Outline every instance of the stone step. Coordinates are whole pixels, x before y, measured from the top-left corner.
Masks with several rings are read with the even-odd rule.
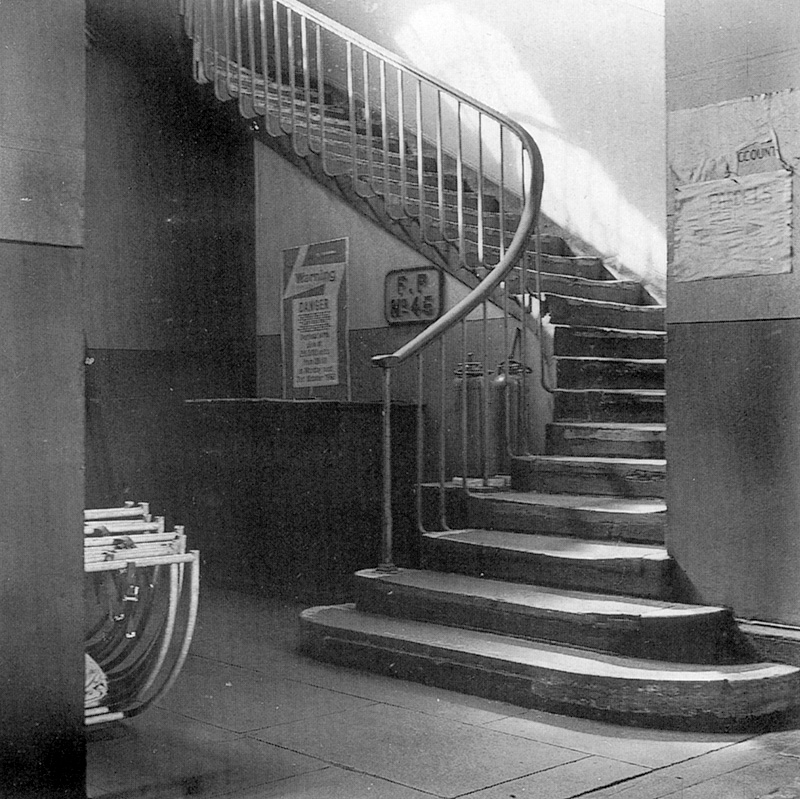
[[[589,540],[622,541],[663,545],[666,522],[666,506],[662,498],[634,498],[514,491],[468,495],[464,515],[471,527],[517,532],[581,538]]]
[[[549,314],[553,324],[636,330],[650,330],[663,331],[665,327],[665,310],[663,306],[653,305],[631,305],[552,294],[547,294],[545,298],[545,312]]]
[[[603,389],[663,389],[665,377],[665,359],[590,358],[571,356],[561,356],[556,358],[557,387],[561,388],[580,389],[598,388]]]
[[[632,305],[650,305],[649,296],[638,282],[612,279],[602,280],[591,280],[567,274],[554,274],[542,271],[541,276],[541,291],[546,294],[553,294]],[[521,269],[517,267],[507,281],[512,293],[517,294],[522,293]],[[528,293],[537,294],[536,272],[531,269],[526,269],[526,289]]]
[[[626,330],[591,327],[555,325],[553,333],[554,337],[554,355],[559,356],[608,357],[642,359],[661,359],[665,358],[666,333],[662,331]]]
[[[352,605],[310,608],[302,612],[303,650],[318,659],[551,712],[641,726],[730,731],[776,722],[795,708],[800,680],[797,668],[780,664],[759,663],[705,666],[633,659],[417,621],[397,619],[357,611]]]
[[[511,480],[513,489],[519,491],[536,491],[541,493],[604,495],[615,497],[664,497],[665,485],[666,461],[658,459],[581,457],[530,455],[516,456],[511,459]]]
[[[546,452],[551,455],[563,455],[581,457],[611,457],[661,459],[665,457],[666,425],[657,423],[571,422],[555,422],[547,425]]]
[[[661,389],[557,389],[553,392],[555,421],[573,421],[659,423],[664,422],[664,405],[665,391]]]
[[[574,591],[479,578],[460,574],[403,569],[391,575],[372,568],[355,574],[356,608],[366,612],[495,633],[531,640],[574,646],[635,658],[690,663],[735,663],[746,659],[744,644],[738,636],[732,613],[729,609]]]
[[[425,533],[422,537],[422,565],[425,569],[574,590],[652,598],[668,601],[675,600],[673,578],[674,563],[664,548],[658,546],[590,541],[567,537],[469,528],[461,530]]]

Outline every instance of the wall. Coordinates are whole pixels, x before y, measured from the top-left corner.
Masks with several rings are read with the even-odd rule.
[[[366,0],[343,3],[336,0],[307,0],[307,4],[403,57],[429,73],[526,125],[541,147],[545,168],[544,213],[606,256],[614,258],[621,269],[639,276],[657,296],[664,298],[666,266],[664,211],[665,170],[664,47],[664,0],[539,0],[533,5],[527,0],[460,0],[453,2]]]
[[[0,475],[0,502],[3,508],[3,557],[0,561],[0,687],[0,795],[11,798],[84,797],[82,574],[83,420],[80,285],[83,259],[82,216],[84,160],[84,3],[75,0],[53,3],[14,1],[0,4],[0,70],[4,76],[0,90],[0,341]]]
[[[688,584],[700,600],[732,606],[738,616],[795,625],[800,624],[800,601],[796,564],[800,555],[800,497],[796,489],[800,475],[798,416],[800,412],[800,372],[796,358],[800,341],[800,309],[797,272],[798,232],[798,184],[786,168],[800,161],[797,89],[800,85],[800,5],[779,0],[695,3],[690,0],[674,0],[667,4],[667,45],[668,151],[671,179],[669,202],[671,241],[669,279],[667,387],[668,449],[668,546],[679,562]],[[777,134],[783,163],[772,162],[770,174],[792,186],[793,200],[780,206],[766,227],[780,247],[767,246],[752,262],[752,274],[682,280],[683,252],[678,245],[687,222],[676,199],[691,181],[700,191],[709,179],[721,187],[732,180],[724,176],[727,163],[737,167],[736,148]],[[715,260],[732,261],[730,241],[709,230],[711,250],[695,264],[704,270]],[[749,237],[761,236],[751,205],[741,206],[741,224]]]
[[[180,454],[181,438],[176,422],[182,398],[251,395],[255,392],[255,276],[253,246],[253,169],[251,137],[235,109],[217,102],[208,88],[196,85],[192,76],[191,47],[183,32],[175,5],[158,0],[92,1],[87,6],[91,45],[87,53],[86,271],[84,289],[87,360],[87,505],[115,504],[125,499],[152,501],[154,511],[174,516],[173,499],[181,486],[173,463]]]

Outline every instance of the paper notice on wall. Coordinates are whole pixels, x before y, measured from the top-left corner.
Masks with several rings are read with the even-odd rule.
[[[286,389],[311,389],[336,386],[346,382],[347,368],[347,308],[346,271],[348,255],[348,239],[340,239],[284,250],[284,290],[283,295],[284,335],[284,367],[289,384]]]
[[[684,185],[677,188],[674,241],[673,276],[679,282],[718,278],[770,275],[790,272],[792,267],[792,174],[785,169]]]

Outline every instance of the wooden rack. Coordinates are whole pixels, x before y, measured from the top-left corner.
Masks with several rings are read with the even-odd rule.
[[[199,552],[186,550],[186,538],[182,526],[166,531],[163,517],[152,517],[147,503],[127,503],[122,507],[91,509],[84,511],[84,563],[87,610],[86,651],[101,668],[107,679],[108,692],[99,703],[86,701],[85,725],[96,725],[138,715],[165,693],[175,681],[185,661],[195,627],[199,598]]]

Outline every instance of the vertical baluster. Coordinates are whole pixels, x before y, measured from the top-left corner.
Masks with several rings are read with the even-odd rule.
[[[522,451],[527,454],[529,450],[527,414],[528,401],[527,392],[527,369],[528,337],[528,320],[531,309],[531,296],[528,286],[527,276],[528,272],[528,254],[523,254],[520,260],[523,278],[522,289],[522,313],[520,339],[520,355],[519,359],[522,366],[519,385],[520,397],[520,406],[522,410],[522,416],[521,423],[518,427],[518,434],[521,438]]]
[[[481,404],[482,408],[481,421],[482,461],[481,466],[484,487],[488,485],[490,474],[490,463],[492,452],[490,445],[489,380],[488,353],[488,301],[483,301],[482,306],[482,319],[481,323],[482,331],[482,381]]]
[[[499,195],[498,199],[499,207],[498,215],[499,241],[499,253],[501,260],[505,253],[505,154],[505,128],[501,123],[499,128],[500,134],[500,145],[499,149],[500,163],[500,172]]]
[[[392,471],[391,467],[392,449],[391,422],[391,369],[386,366],[383,370],[382,438],[383,442],[382,452],[383,456],[382,471],[383,516],[382,533],[382,560],[378,568],[379,571],[390,573],[397,571],[393,561],[393,530],[392,507]]]
[[[194,15],[196,10],[195,7],[195,0],[180,0],[179,7],[179,13],[183,16],[185,35],[190,38],[194,39],[195,33],[195,22]]]
[[[247,3],[247,37],[249,56],[250,89],[249,100],[249,106],[250,116],[256,116],[256,74],[257,72],[255,40],[255,16],[254,3],[252,1]]]
[[[179,13],[183,15],[184,31],[186,36],[192,40],[193,56],[193,76],[196,82],[203,83],[201,63],[202,55],[202,51],[200,41],[200,33],[198,21],[198,12],[196,0],[181,0],[179,9]]]
[[[210,62],[210,53],[213,49],[213,41],[209,19],[209,4],[212,0],[201,0],[201,28],[202,34],[200,54],[202,61],[203,84],[213,80],[213,68]]]
[[[261,61],[261,72],[263,80],[264,100],[263,113],[267,130],[274,135],[273,129],[270,122],[269,85],[270,81],[269,66],[269,53],[268,30],[266,11],[266,0],[259,0],[259,26]]]
[[[381,140],[383,156],[383,193],[385,205],[388,211],[391,202],[390,179],[390,148],[388,124],[388,110],[387,87],[386,72],[387,66],[385,60],[381,58],[379,64],[379,71],[381,134]]]
[[[230,0],[223,0],[223,19],[224,57],[224,93],[227,99],[231,99],[232,95],[230,90],[232,82],[231,75],[231,65],[233,58],[233,44],[231,40]],[[232,0],[235,4],[237,0]]]
[[[423,148],[423,132],[422,87],[422,80],[417,77],[416,82],[415,104],[416,122],[417,150],[417,175],[419,220],[423,236],[427,241],[428,235],[427,223],[425,213],[424,159]]]
[[[469,379],[467,344],[467,331],[466,320],[462,319],[460,323],[461,331],[461,357],[462,355],[460,418],[461,446],[461,464],[463,484],[463,489],[467,491],[468,471],[468,446],[469,422],[468,418],[469,406]]]
[[[296,107],[297,97],[297,82],[295,58],[296,56],[295,50],[294,15],[292,9],[287,7],[286,9],[287,25],[287,57],[289,73],[289,82],[290,94],[289,98],[290,118],[290,133],[294,144],[296,141],[297,111]]]
[[[275,68],[276,72],[275,80],[276,84],[278,115],[278,124],[280,129],[286,133],[292,133],[293,125],[287,126],[284,120],[284,94],[283,71],[282,38],[280,19],[279,5],[278,0],[273,0],[273,24]],[[288,17],[289,12],[287,8],[286,13]]]
[[[234,33],[236,69],[236,82],[238,98],[238,104],[240,113],[243,117],[248,118],[253,116],[252,105],[252,99],[247,96],[244,77],[245,68],[244,63],[245,59],[242,32],[241,5],[240,0],[234,0],[234,21],[235,29]]]
[[[356,104],[353,47],[351,42],[347,40],[346,45],[347,79],[348,108],[350,135],[350,150],[353,185],[357,193],[362,194],[360,190],[360,183],[358,175],[358,163],[357,154],[358,150],[357,141],[357,113]]]
[[[449,529],[446,508],[446,485],[447,477],[446,446],[447,436],[446,421],[448,417],[446,405],[448,381],[445,341],[445,336],[441,335],[439,339],[439,440],[438,477],[438,496],[439,526],[444,530]]]
[[[503,372],[505,383],[503,394],[504,402],[504,426],[502,433],[503,459],[512,454],[511,443],[511,426],[510,415],[511,411],[510,394],[511,374],[510,370],[512,351],[509,339],[509,292],[508,285],[506,281],[503,287],[503,299],[502,303],[503,317],[503,349],[504,365]]]
[[[209,79],[205,64],[207,44],[206,37],[206,4],[205,0],[193,0],[193,12],[194,16],[193,25],[193,45],[194,67],[194,77],[197,82],[202,84],[207,83]]]
[[[311,126],[312,122],[311,105],[311,72],[308,43],[307,18],[303,15],[300,16],[301,36],[301,54],[303,86],[303,96],[305,107],[305,138],[306,146],[302,148],[305,153],[311,150]]]
[[[322,32],[320,24],[315,24],[315,44],[316,54],[318,98],[319,112],[320,146],[319,151],[321,155],[324,170],[326,166],[326,123],[325,83],[326,83],[322,42]]]
[[[400,200],[399,215],[401,216],[406,212],[407,202],[407,172],[406,149],[405,114],[405,96],[403,74],[402,69],[396,68],[398,108],[399,165],[400,169],[399,176],[399,196]]]
[[[443,153],[443,130],[442,111],[441,90],[436,89],[436,153],[437,175],[437,191],[439,222],[439,229],[442,240],[446,239],[446,220],[444,196]]]
[[[362,51],[362,57],[364,100],[365,129],[366,135],[365,140],[367,172],[367,182],[370,190],[374,191],[374,174],[372,122],[371,100],[370,95],[371,91],[369,73],[369,57],[367,51]]]
[[[462,118],[463,104],[458,100],[456,118],[457,128],[456,185],[458,240],[459,259],[461,266],[467,266],[467,260],[464,209],[463,172],[463,125]]]
[[[424,457],[425,452],[424,417],[424,403],[423,399],[424,385],[424,378],[423,374],[424,360],[423,351],[416,356],[417,370],[417,397],[416,420],[416,465],[417,469],[416,494],[417,527],[420,533],[426,532],[424,521],[423,506]]]
[[[478,116],[477,134],[478,144],[477,185],[477,206],[476,211],[477,233],[477,248],[478,260],[482,265],[485,261],[484,243],[484,161],[483,138],[483,113],[479,111]]]
[[[221,59],[222,59],[219,10],[218,0],[210,0],[211,4],[211,17],[213,48],[213,63],[212,70],[213,74],[215,95],[217,99],[223,102],[230,99],[224,87],[224,82],[221,77]]]

